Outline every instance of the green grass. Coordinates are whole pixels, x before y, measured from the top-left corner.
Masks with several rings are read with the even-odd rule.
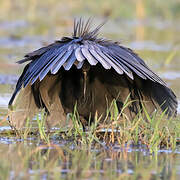
[[[143,113],[139,113],[133,120],[129,120],[124,113],[124,111],[130,103],[127,98],[120,112],[118,110],[117,105],[115,100],[113,100],[110,106],[107,110],[107,114],[106,118],[102,120],[102,116],[95,115],[94,122],[90,124],[85,128],[81,122],[79,114],[77,110],[76,104],[73,112],[67,116],[68,121],[72,121],[71,126],[61,128],[60,126],[58,130],[51,131],[47,132],[45,125],[46,115],[44,111],[37,115],[37,129],[34,131],[31,130],[32,126],[27,119],[26,127],[22,130],[16,130],[16,128],[14,133],[20,138],[27,139],[31,135],[35,135],[46,144],[50,144],[52,138],[56,138],[60,137],[64,140],[70,140],[79,145],[80,144],[84,146],[90,147],[96,144],[102,145],[103,144],[109,145],[118,144],[123,147],[134,146],[142,146],[149,150],[150,153],[157,153],[161,149],[169,149],[175,151],[179,142],[180,144],[180,122],[179,117],[167,119],[165,112],[159,113],[158,111],[151,116],[146,111],[145,107],[143,107]]]
[[[91,125],[85,133],[81,123],[79,117],[76,107],[72,115],[73,127],[65,132],[65,138],[72,138],[77,141],[84,145],[90,145],[93,143],[100,143],[104,142],[108,145],[109,144],[113,144],[117,143],[123,147],[133,145],[145,145],[146,147],[151,153],[156,152],[161,149],[169,149],[174,150],[176,149],[176,145],[180,142],[178,138],[180,137],[180,122],[179,118],[173,118],[167,119],[165,112],[161,113],[156,113],[151,117],[147,112],[145,108],[144,109],[145,115],[139,113],[133,121],[128,120],[124,115],[123,110],[130,104],[126,101],[120,113],[117,107],[115,99],[107,111],[108,115],[110,114],[110,120],[107,121],[108,117],[100,124],[101,118],[95,117],[95,122],[91,124]],[[124,118],[119,119],[122,115]]]

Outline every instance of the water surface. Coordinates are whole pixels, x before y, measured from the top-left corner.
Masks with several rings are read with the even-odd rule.
[[[70,178],[95,179],[131,178],[136,179],[180,179],[180,150],[173,152],[165,149],[161,150],[156,154],[150,154],[145,147],[122,147],[117,144],[110,146],[103,146],[98,145],[90,148],[79,146],[70,141],[63,141],[60,137],[51,139],[52,146],[49,147],[35,137],[31,137],[27,139],[19,139],[13,136],[12,137],[0,135],[0,160],[1,178],[10,177],[10,179],[25,177],[48,179]],[[18,78],[22,71],[24,65],[17,65],[15,62],[23,58],[25,54],[59,39],[64,35],[71,35],[73,22],[73,18],[66,13],[72,10],[75,5],[70,6],[72,9],[68,11],[61,8],[63,15],[59,17],[52,13],[49,17],[44,11],[47,7],[41,6],[41,13],[28,13],[31,12],[36,12],[34,3],[25,17],[22,11],[22,7],[6,4],[7,7],[17,9],[13,11],[17,18],[13,18],[11,12],[9,17],[0,21],[0,120],[3,120],[7,112],[8,102],[12,93]],[[151,69],[159,74],[161,78],[165,80],[170,88],[172,88],[177,96],[179,105],[180,103],[180,45],[180,36],[176,36],[180,33],[180,24],[179,20],[165,20],[148,18],[143,22],[137,19],[110,18],[106,25],[102,29],[102,36],[118,41],[136,51],[145,61]],[[0,132],[11,129],[9,126],[0,124]],[[97,24],[104,19],[96,16],[95,21]],[[180,113],[180,105],[178,107],[178,113]],[[20,7],[20,12],[17,11]]]

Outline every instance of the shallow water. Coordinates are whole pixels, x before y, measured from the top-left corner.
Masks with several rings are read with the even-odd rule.
[[[59,177],[66,179],[81,177],[83,179],[111,179],[115,178],[150,179],[180,179],[180,150],[173,152],[165,149],[161,150],[156,154],[151,155],[145,147],[122,147],[118,145],[108,146],[99,145],[91,148],[83,147],[74,144],[70,141],[65,141],[57,137],[50,139],[53,146],[49,147],[45,145],[35,137],[31,137],[27,139],[18,139],[15,137],[1,135],[1,131],[10,130],[9,126],[3,124],[0,126],[0,168],[1,170],[0,179],[12,179],[27,178],[31,177],[33,179],[40,177],[43,179],[59,179]],[[36,11],[33,5],[25,17],[22,9],[24,5],[22,2],[22,6],[15,4],[5,5],[9,7],[10,17],[4,15],[6,18],[0,21],[0,124],[7,113],[8,102],[12,93],[18,78],[24,66],[15,64],[15,62],[23,58],[26,53],[50,43],[64,35],[70,35],[73,22],[73,12],[74,4],[68,6],[68,10],[61,9],[64,14],[58,17],[54,12],[46,18],[46,11],[47,7],[42,6],[40,13],[28,13]],[[135,50],[145,61],[152,69],[160,75],[174,91],[178,99],[178,117],[180,113],[180,60],[180,36],[176,36],[180,33],[180,23],[179,19],[173,20],[165,20],[148,18],[143,22],[137,19],[126,20],[119,18],[110,19],[102,29],[102,36],[115,40],[119,40],[125,45]],[[101,22],[103,18],[99,16],[95,18],[95,24]],[[15,8],[12,15],[10,9]],[[72,13],[68,16],[67,12]]]
[[[9,171],[10,173],[10,177],[19,179],[23,177],[26,178],[28,177],[34,179],[99,179],[114,179],[118,178],[127,179],[131,178],[134,179],[178,179],[179,175],[180,161],[180,153],[172,153],[164,150],[157,155],[150,155],[146,149],[133,147],[122,149],[118,144],[108,148],[102,147],[95,147],[87,149],[86,150],[82,147],[75,145],[70,142],[58,142],[56,139],[54,146],[49,147],[33,139],[29,139],[25,141],[17,139],[3,137],[5,138],[0,138],[0,156],[1,170],[6,178]],[[7,158],[12,164],[7,168]]]

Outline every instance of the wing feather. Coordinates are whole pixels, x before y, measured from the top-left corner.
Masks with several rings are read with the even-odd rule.
[[[134,63],[135,62],[130,62],[125,60],[121,57],[119,55],[115,56],[120,59],[120,61],[127,65],[130,69],[132,69],[134,73],[135,73],[141,77],[142,77],[143,74],[146,78],[147,80],[147,78],[155,82],[155,81],[159,81],[157,80],[156,80],[151,72],[149,72],[149,70],[145,67],[140,64]]]
[[[53,74],[56,74],[63,64],[66,62],[73,52],[73,47],[74,46],[70,45],[66,52],[61,59],[58,60],[57,63],[54,64],[51,70],[52,75]]]
[[[85,58],[81,51],[81,48],[79,46],[75,51],[75,55],[78,61],[81,62],[85,60]]]
[[[121,58],[121,60],[126,61],[129,65],[130,66],[134,67],[135,68],[140,72],[141,72],[149,79],[159,83],[163,85],[165,85],[164,81],[152,71],[148,68],[146,64],[141,60],[140,59],[138,56],[133,53],[134,52],[127,49],[123,48],[120,46],[117,47],[111,52],[115,55]]]
[[[98,54],[94,48],[94,46],[90,45],[92,46],[88,45],[89,52],[90,52],[93,57],[94,55],[94,59],[95,57],[98,61],[99,62],[100,62],[105,69],[110,69],[111,67],[111,65],[106,61],[104,60],[106,59],[104,59]]]
[[[76,66],[78,68],[76,69],[81,69],[84,63],[84,61],[79,62]]]
[[[72,66],[76,60],[76,56],[75,55],[76,50],[78,47],[78,45],[76,44],[71,45],[73,46],[73,51],[71,55],[68,59],[66,63],[67,64],[62,65],[64,66],[64,69],[68,71]]]
[[[43,47],[39,49],[27,54],[24,56],[25,58],[19,61],[16,62],[19,64],[20,64],[24,63],[28,61],[31,61],[35,59],[51,49],[52,50],[58,48],[58,49],[63,46],[65,45],[63,44],[66,44],[61,41],[56,41],[56,42],[49,45],[45,47]]]
[[[58,49],[48,49],[50,50],[46,52],[41,56],[35,60],[31,62],[29,67],[25,75],[24,76],[23,81],[24,79],[24,87],[25,87],[29,84],[30,80],[32,85],[38,78],[42,69],[48,67],[48,66],[51,62],[55,60],[58,55],[58,54],[62,53],[63,50],[68,48],[69,47],[69,43],[65,44],[64,46],[60,46],[60,48]],[[42,74],[41,80],[46,76],[43,76]]]
[[[64,47],[63,49],[59,49],[61,50],[57,52],[56,57],[55,55],[52,59],[51,58],[47,64],[44,64],[46,65],[41,67],[43,68],[39,68],[39,72],[38,70],[33,76],[33,79],[31,80],[31,84],[35,84],[34,83],[39,77],[40,81],[47,75],[47,74],[50,70],[53,65],[63,56],[66,51],[65,49],[64,51]]]
[[[116,71],[117,72],[120,74],[123,74],[125,72],[117,65],[115,65],[117,64],[112,61],[110,60],[112,59],[108,58],[97,46],[96,53],[100,54],[98,55],[100,56],[113,67]]]
[[[149,79],[152,81],[157,82],[163,85],[165,85],[165,82],[153,72],[149,69],[142,59],[141,59],[131,50],[122,46],[121,46],[114,44],[106,46],[107,45],[98,44],[99,49],[101,50],[103,54],[107,56],[113,62],[121,68],[119,69],[123,70],[132,80],[133,78],[132,72],[136,74],[140,77],[144,79]],[[116,70],[115,67],[114,69]]]
[[[27,85],[31,80],[34,76],[36,74],[41,70],[41,66],[42,67],[51,59],[52,59],[55,53],[54,50],[49,50],[51,51],[48,51],[44,54],[38,59],[36,61],[32,61],[32,65],[30,62],[30,65],[25,75],[24,76],[23,81],[24,79],[24,87],[28,86]]]
[[[130,69],[120,61],[116,59],[118,58],[117,57],[110,53],[108,49],[106,47],[102,46],[99,45],[96,49],[100,49],[100,50],[104,56],[105,56],[110,60],[107,62],[112,63],[113,63],[117,66],[118,66],[121,71],[122,74],[122,71],[126,74],[132,79],[133,79],[133,75]],[[115,72],[119,72],[116,70],[117,69],[112,66],[113,68],[117,71]]]
[[[89,51],[87,46],[81,46],[81,51],[84,56],[91,65],[96,65],[98,62],[91,54]]]
[[[122,62],[117,60],[117,57],[114,56],[110,54],[106,53],[107,56],[114,62],[118,65],[121,70],[122,68],[122,70],[126,75],[127,73],[127,76],[133,80],[134,78],[132,72],[132,70],[131,72],[129,68],[128,70],[128,67],[122,63]]]
[[[40,81],[44,78],[51,69],[56,62],[60,59],[62,58],[62,57],[66,52],[67,51],[63,49],[59,52],[60,53],[56,55],[58,56],[56,56],[52,59],[50,60],[52,61],[47,62],[49,63],[45,65],[40,72],[38,76],[37,74],[37,79],[39,76],[40,80]],[[33,79],[32,81],[32,85],[35,81],[33,83]]]
[[[74,51],[68,59],[67,62],[63,65],[65,70],[67,70],[68,71],[72,66],[76,60],[76,58],[74,53]]]

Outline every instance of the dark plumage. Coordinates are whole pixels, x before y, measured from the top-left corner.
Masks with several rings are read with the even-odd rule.
[[[119,110],[121,109],[124,102],[130,93],[129,101],[134,100],[124,111],[128,118],[132,119],[142,107],[143,102],[149,113],[151,113],[160,106],[163,112],[165,109],[168,116],[176,115],[177,100],[172,90],[168,88],[164,81],[151,70],[149,68],[141,58],[130,49],[122,46],[117,42],[97,37],[99,30],[103,24],[91,31],[90,28],[91,23],[89,19],[85,24],[81,19],[74,22],[74,32],[72,37],[64,37],[60,40],[26,55],[23,60],[18,61],[19,64],[29,62],[25,67],[24,70],[17,83],[16,88],[9,102],[10,108],[19,90],[24,88],[21,101],[23,105],[16,106],[20,109],[27,109],[23,113],[23,118],[31,117],[40,109],[44,108],[50,117],[49,122],[54,121],[60,121],[65,117],[68,112],[72,112],[75,104],[77,101],[77,106],[80,116],[87,120],[91,113],[92,121],[96,111],[101,115],[105,115],[106,109],[113,99],[116,99]],[[12,122],[15,121],[12,116]],[[57,117],[55,118],[56,113]]]

